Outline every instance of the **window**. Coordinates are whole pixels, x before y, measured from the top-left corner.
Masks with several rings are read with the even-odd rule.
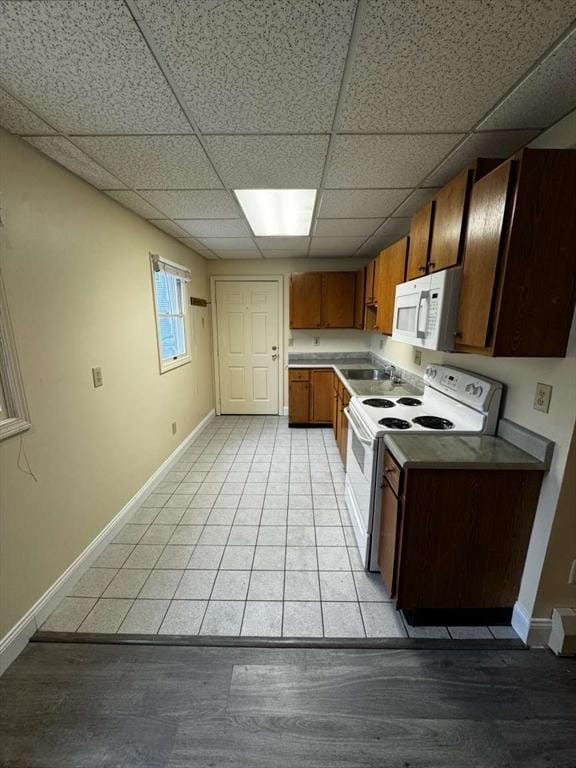
[[[161,373],[184,364],[190,362],[190,348],[187,313],[187,292],[186,285],[190,280],[190,272],[185,267],[163,260],[159,257],[151,255],[152,268],[160,368]]]
[[[20,372],[3,283],[0,274],[0,440],[7,438],[26,430],[31,426]]]

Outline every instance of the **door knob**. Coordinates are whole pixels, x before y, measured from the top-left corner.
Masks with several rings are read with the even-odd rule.
[[[277,350],[277,346],[272,346],[272,350],[275,351]]]

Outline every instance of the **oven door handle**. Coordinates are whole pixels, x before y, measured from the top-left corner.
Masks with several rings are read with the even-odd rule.
[[[344,408],[344,414],[349,422],[352,429],[357,437],[362,443],[366,445],[373,446],[373,441],[371,437],[364,431],[356,420],[352,415],[348,407]]]

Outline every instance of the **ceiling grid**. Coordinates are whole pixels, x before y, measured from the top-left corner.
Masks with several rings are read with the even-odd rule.
[[[0,124],[130,209],[207,258],[370,257],[408,231],[410,216],[459,170],[479,155],[507,157],[576,107],[572,76],[576,68],[576,0],[480,0],[473,7],[458,0],[233,0],[220,3],[189,0],[81,0],[46,0],[41,5],[0,0],[0,34],[6,42],[0,79]],[[309,237],[255,238],[233,192],[234,188],[317,188],[311,232]]]

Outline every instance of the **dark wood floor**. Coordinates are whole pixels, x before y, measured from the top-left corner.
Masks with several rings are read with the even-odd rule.
[[[424,768],[576,768],[576,663],[558,659],[546,651],[507,651],[254,649],[51,644],[31,644],[0,680],[1,720],[1,767],[50,768],[200,768],[205,767],[296,768]]]

